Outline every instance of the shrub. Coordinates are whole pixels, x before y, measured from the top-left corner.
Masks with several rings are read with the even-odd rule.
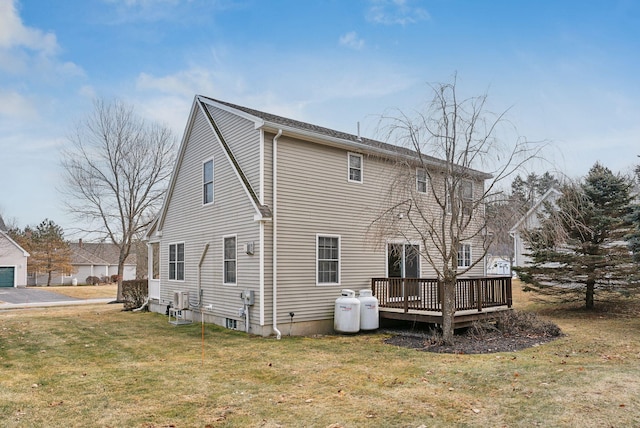
[[[95,285],[99,284],[100,280],[98,277],[94,276],[88,276],[85,281],[87,285]]]
[[[122,291],[124,302],[124,310],[132,310],[142,306],[148,296],[148,280],[130,280],[122,282]]]
[[[110,282],[112,283],[116,283],[118,280],[118,275],[116,274],[110,276]]]
[[[554,323],[541,318],[535,313],[512,310],[501,313],[496,322],[496,328],[504,334],[509,334],[521,332],[533,335],[549,337],[557,337],[562,335],[561,329]]]

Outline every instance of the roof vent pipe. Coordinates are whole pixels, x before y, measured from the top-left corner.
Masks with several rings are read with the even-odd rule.
[[[357,125],[357,141],[361,142],[362,140],[360,133],[360,123],[358,120]]]

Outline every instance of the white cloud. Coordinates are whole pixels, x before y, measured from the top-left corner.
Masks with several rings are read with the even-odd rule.
[[[160,77],[156,77],[146,73],[140,73],[137,79],[136,86],[138,90],[151,90],[166,94],[188,96],[192,97],[195,94],[204,94],[214,92],[214,77],[209,70],[199,67],[195,67],[190,69],[180,71],[174,74]]]
[[[352,49],[359,50],[363,48],[365,43],[363,39],[359,38],[355,30],[347,33],[340,37],[339,42],[340,46],[345,46]]]
[[[24,96],[14,91],[0,91],[0,118],[4,118],[19,119],[23,120],[36,118],[37,116],[36,102],[27,98]]]
[[[25,48],[42,53],[46,55],[53,55],[58,51],[58,46],[55,34],[51,33],[45,33],[41,30],[24,26],[15,6],[14,0],[0,0],[0,49]]]
[[[415,7],[410,5],[411,0],[370,0],[371,5],[367,12],[366,17],[368,21],[380,24],[389,25],[401,25],[414,24],[421,21],[429,20],[430,16],[427,10],[420,7]]]

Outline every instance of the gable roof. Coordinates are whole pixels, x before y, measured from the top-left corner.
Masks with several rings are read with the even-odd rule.
[[[269,130],[276,133],[281,129],[286,134],[330,145],[346,146],[352,149],[373,153],[386,157],[396,158],[400,156],[410,159],[417,159],[417,152],[408,148],[387,143],[296,120],[261,111],[200,95],[195,98],[236,114],[239,112],[244,113],[244,117],[254,122],[258,128]],[[421,154],[421,158],[426,165],[431,165],[435,167],[442,167],[446,162],[433,156]],[[465,168],[466,171],[480,179],[492,178],[490,174],[469,168]]]
[[[531,207],[523,217],[519,219],[516,223],[509,231],[510,234],[517,232],[528,219],[540,210],[541,206],[547,201],[553,201],[563,194],[560,191],[552,187]]]
[[[112,265],[117,265],[119,257],[119,249],[115,244],[109,243],[74,242],[69,244],[70,248],[72,251],[72,259],[71,264],[76,265],[103,265],[107,266]],[[137,257],[135,254],[130,254],[125,261],[125,265],[135,265]]]
[[[0,229],[0,238],[3,238],[8,241],[11,245],[15,246],[18,250],[22,252],[24,257],[30,257],[30,254],[25,250],[16,242],[4,231]]]
[[[175,184],[176,174],[184,157],[186,143],[189,139],[197,111],[203,112],[216,138],[221,145],[235,172],[240,180],[256,211],[256,219],[269,219],[272,214],[270,208],[260,201],[251,185],[241,169],[212,116],[209,107],[215,107],[254,122],[255,128],[290,136],[312,142],[373,154],[392,159],[402,157],[411,160],[417,160],[418,155],[415,151],[399,146],[374,140],[316,125],[288,118],[196,94],[189,116],[165,199],[156,221],[152,223],[145,233],[145,237],[149,239],[153,233],[161,234],[168,203],[171,198]],[[422,154],[421,159],[427,165],[441,168],[447,163],[440,159]],[[492,178],[491,174],[468,168],[459,168],[481,180]]]

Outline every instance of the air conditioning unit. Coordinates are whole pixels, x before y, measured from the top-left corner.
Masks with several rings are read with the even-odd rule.
[[[189,309],[189,292],[187,291],[181,291],[177,292],[174,292],[173,299],[173,308],[178,310]]]

